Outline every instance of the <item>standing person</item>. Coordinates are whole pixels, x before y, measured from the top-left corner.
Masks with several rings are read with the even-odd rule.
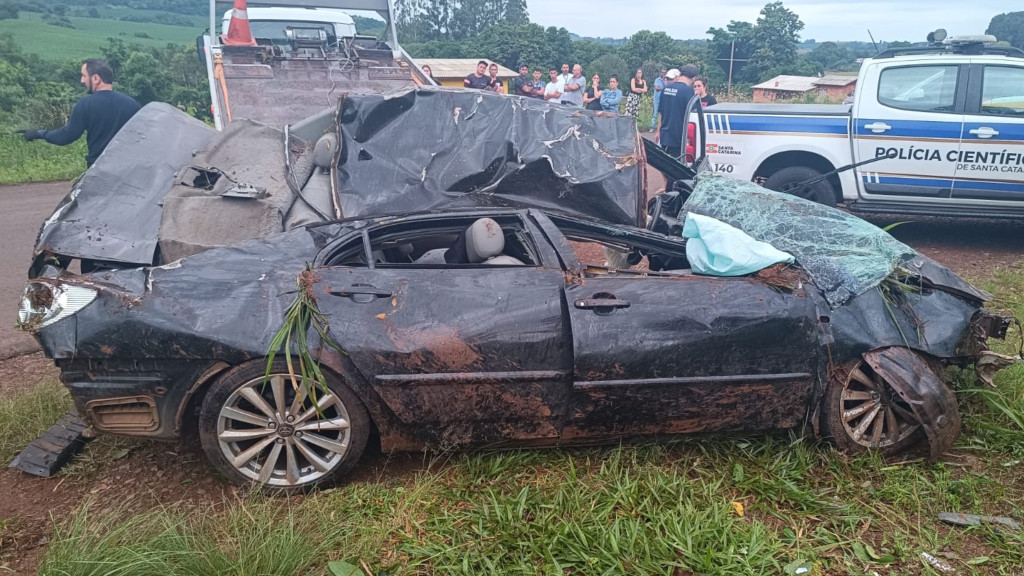
[[[563,86],[568,83],[572,76],[570,72],[570,65],[567,63],[563,63],[561,66],[561,72],[558,77],[561,82],[562,82]]]
[[[660,110],[661,114],[655,139],[670,156],[678,158],[682,155],[682,141],[689,118],[688,104],[695,95],[692,87],[693,79],[699,74],[696,66],[687,64],[680,70],[672,69],[667,72],[666,79],[671,81],[666,86],[663,92],[660,104]]]
[[[558,72],[555,68],[551,68],[549,71],[550,82],[546,84],[544,92],[544,99],[549,102],[558,103],[561,101],[562,93],[564,89],[564,85],[559,76]]]
[[[693,88],[695,93],[701,97],[702,106],[705,107],[717,104],[717,100],[714,96],[707,93],[708,79],[704,76],[697,76],[693,82]]]
[[[432,74],[432,71],[429,65],[423,65],[421,68],[425,76],[430,80],[436,83]]]
[[[618,86],[618,80],[616,75],[611,75],[609,81],[609,88],[603,91],[600,100],[601,107],[605,111],[618,114],[620,104],[622,99],[622,94]]]
[[[515,78],[513,86],[515,95],[527,97],[533,96],[533,89],[528,75],[529,67],[525,64],[521,64],[519,67],[519,75]]]
[[[489,66],[489,82],[486,90],[497,93],[505,94],[503,82],[497,77],[498,71],[498,65],[492,62]]]
[[[627,97],[626,106],[626,113],[636,119],[638,115],[641,96],[648,91],[647,85],[643,78],[643,68],[636,70],[635,74],[630,83],[630,92]]]
[[[542,79],[542,71],[536,68],[533,72],[533,79],[530,84],[531,88],[531,97],[539,99],[545,99],[545,90],[546,84]]]
[[[464,87],[474,89],[484,90],[488,88],[490,83],[490,79],[487,75],[488,62],[484,60],[480,60],[477,64],[475,72],[466,76],[464,80]]]
[[[599,111],[603,110],[601,103],[601,99],[603,92],[600,88],[600,76],[596,74],[592,78],[591,85],[584,94],[583,101],[585,109],[590,110]]]
[[[665,77],[667,72],[667,68],[663,67],[660,70],[660,76],[654,81],[653,86],[654,90],[653,95],[653,109],[651,121],[650,131],[654,133],[658,118],[661,95],[666,83]]]
[[[577,64],[573,66],[572,75],[565,83],[561,101],[563,105],[567,105],[577,107],[582,107],[583,103],[583,93],[586,87],[586,81],[582,74],[582,70],[581,65]]]
[[[101,154],[116,134],[140,108],[139,103],[129,96],[111,89],[115,74],[107,61],[96,59],[87,59],[82,63],[80,82],[86,87],[87,95],[76,102],[68,121],[63,127],[54,130],[38,129],[30,129],[22,131],[25,141],[42,139],[52,144],[63,146],[72,143],[80,138],[83,132],[87,133],[88,152],[85,158],[87,166],[91,166]]]

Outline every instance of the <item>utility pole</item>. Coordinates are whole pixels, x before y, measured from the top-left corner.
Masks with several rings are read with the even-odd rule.
[[[733,69],[735,50],[735,39],[731,43],[728,79],[727,95],[731,97],[732,93],[732,87]]]
[[[730,56],[728,59],[728,82],[727,93],[730,97],[732,94],[732,88],[734,68],[735,62],[746,62],[750,59],[739,59],[735,58],[735,49],[736,41],[732,39],[730,49]],[[722,58],[716,60],[719,62],[725,61],[727,59]]]

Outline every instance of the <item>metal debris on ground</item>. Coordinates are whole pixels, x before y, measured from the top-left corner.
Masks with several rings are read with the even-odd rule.
[[[60,420],[32,442],[10,463],[9,467],[16,468],[33,475],[43,477],[52,477],[84,446],[87,439],[84,434],[87,425],[74,410],[66,413]]]
[[[942,573],[955,573],[956,571],[951,565],[926,552],[921,552],[920,556],[923,561],[936,570]]]
[[[986,524],[995,524],[1016,531],[1021,529],[1021,524],[1009,517],[986,516],[981,515],[944,512],[937,515],[939,520],[948,524],[967,527],[972,526],[980,526]]]

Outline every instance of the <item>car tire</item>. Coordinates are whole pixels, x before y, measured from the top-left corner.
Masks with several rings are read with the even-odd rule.
[[[876,450],[885,455],[902,454],[915,448],[925,440],[923,427],[914,415],[912,409],[883,377],[875,372],[864,360],[858,359],[830,372],[826,389],[822,417],[823,431],[839,449],[848,452]],[[927,363],[917,355],[921,370],[932,370]]]
[[[312,395],[302,394],[303,402],[296,402],[298,394],[291,382],[287,366],[283,360],[275,360],[266,381],[266,361],[249,362],[231,370],[212,384],[203,402],[199,417],[199,433],[202,446],[212,465],[228,480],[237,484],[257,484],[270,491],[297,492],[336,481],[354,468],[366,447],[372,424],[365,408],[353,391],[332,373],[324,372],[327,391],[314,386]],[[265,466],[272,457],[274,462],[269,469]],[[317,399],[318,409],[313,406],[313,396]]]
[[[807,180],[821,176],[822,172],[806,166],[789,166],[781,169],[769,176],[764,183],[764,187],[781,192],[791,193],[799,197],[832,207],[836,207],[837,201],[835,189],[829,180],[822,180],[800,191],[793,190],[797,185]]]

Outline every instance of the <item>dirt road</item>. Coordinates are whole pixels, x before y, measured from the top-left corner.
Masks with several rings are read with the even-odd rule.
[[[0,252],[0,360],[38,350],[36,342],[30,337],[14,328],[19,300],[24,286],[32,252],[40,226],[70,189],[70,183],[65,182],[27,184],[14,186],[0,186],[0,244],[3,248]]]

